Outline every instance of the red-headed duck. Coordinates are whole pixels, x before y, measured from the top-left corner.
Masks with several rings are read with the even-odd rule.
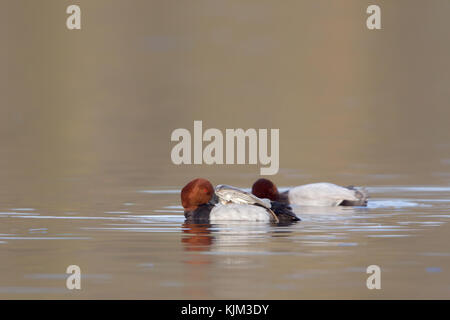
[[[184,210],[184,215],[188,221],[196,221],[201,222],[212,221],[255,221],[278,222],[299,221],[300,219],[292,212],[290,207],[286,204],[260,199],[251,194],[234,187],[221,185],[217,187],[215,192],[211,183],[205,179],[199,178],[191,181],[181,190],[181,200]]]
[[[346,187],[339,186],[331,183],[316,183],[298,186],[292,188],[287,191],[280,193],[274,183],[267,179],[261,178],[254,183],[252,187],[252,193],[259,198],[267,198],[273,201],[277,201],[285,203],[306,206],[367,206],[368,194],[363,188],[357,188],[352,186]]]

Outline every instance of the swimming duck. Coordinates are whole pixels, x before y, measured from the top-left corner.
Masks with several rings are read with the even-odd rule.
[[[181,200],[185,216],[188,221],[196,221],[200,222],[207,221],[260,221],[275,222],[298,221],[300,220],[292,211],[290,207],[286,204],[274,201],[260,199],[256,196],[234,187],[222,185],[217,186],[215,191],[210,181],[201,178],[197,178],[188,183],[181,191]]]
[[[316,183],[303,185],[292,188],[282,193],[279,193],[277,188],[273,182],[267,179],[261,178],[254,183],[252,187],[252,194],[260,198],[266,198],[274,201],[278,201],[283,203],[307,206],[367,206],[368,194],[365,189],[351,186],[345,187],[340,186],[330,183]]]

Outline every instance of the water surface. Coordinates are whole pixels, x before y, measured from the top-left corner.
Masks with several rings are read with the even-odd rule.
[[[126,298],[165,299],[192,298],[197,299],[268,298],[287,299],[310,298],[444,298],[450,295],[449,275],[450,252],[446,241],[450,216],[450,188],[441,186],[375,186],[368,188],[372,197],[367,208],[359,207],[322,208],[318,207],[295,207],[296,213],[302,218],[301,222],[285,226],[280,226],[256,222],[234,222],[214,224],[191,224],[184,221],[182,208],[178,203],[178,195],[171,189],[136,190],[137,198],[135,203],[123,203],[108,211],[90,213],[64,212],[54,215],[46,213],[43,208],[8,208],[0,212],[0,243],[2,255],[2,283],[0,293],[4,298]],[[65,268],[71,264],[79,265],[82,271],[82,291],[70,291],[65,288]],[[374,264],[380,266],[382,271],[382,291],[366,289],[366,267]],[[137,201],[158,199],[159,204],[142,212]]]

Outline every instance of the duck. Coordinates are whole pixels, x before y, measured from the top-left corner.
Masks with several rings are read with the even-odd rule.
[[[287,204],[303,206],[367,206],[369,196],[367,192],[364,188],[358,188],[351,186],[344,187],[332,183],[324,182],[302,185],[294,187],[284,192],[280,193],[274,183],[268,179],[260,178],[252,185],[252,194],[259,198],[265,198]]]
[[[184,215],[187,221],[204,222],[227,221],[259,221],[280,223],[301,221],[293,212],[291,208],[288,204],[266,199],[260,199],[254,195],[234,187],[225,185],[217,185],[216,190],[208,179],[196,178],[184,186],[181,191],[181,201],[184,211]]]

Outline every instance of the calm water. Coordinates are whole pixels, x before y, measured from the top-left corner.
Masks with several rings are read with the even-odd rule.
[[[278,3],[273,1],[209,0],[184,1],[172,0],[78,0],[82,13],[82,30],[68,31],[65,24],[67,0],[1,0],[0,9],[0,107],[0,298],[134,298],[138,299],[221,298],[288,299],[309,298],[450,298],[450,41],[450,1],[435,0],[376,0],[382,11],[382,31],[366,29],[367,1],[306,0]],[[271,178],[281,187],[324,181],[368,187],[372,197],[368,208],[296,209],[303,221],[293,225],[241,224],[185,225],[179,199],[179,190],[192,178],[203,177],[217,183],[247,188],[259,177],[259,166],[175,166],[171,161],[171,133],[178,128],[193,130],[194,119],[203,121],[204,129],[268,128],[280,129],[280,172]],[[65,286],[67,266],[79,265],[82,272],[82,291],[68,291]],[[382,290],[367,290],[365,269],[370,265],[380,265],[382,272]]]
[[[123,202],[107,211],[93,210],[86,212],[61,211],[58,215],[48,213],[46,208],[2,208],[0,215],[0,246],[2,254],[0,294],[2,298],[134,298],[157,299],[198,298],[202,299],[263,298],[291,299],[304,298],[450,298],[450,252],[448,244],[450,213],[450,186],[375,186],[369,188],[372,198],[367,208],[295,208],[302,222],[287,226],[278,226],[262,223],[185,224],[177,188],[138,190],[128,196],[134,202]],[[76,293],[65,288],[65,268],[71,264],[79,265],[82,271],[82,290]],[[374,263],[382,268],[382,291],[366,289],[366,267]],[[154,204],[143,210],[141,204],[145,201]]]

